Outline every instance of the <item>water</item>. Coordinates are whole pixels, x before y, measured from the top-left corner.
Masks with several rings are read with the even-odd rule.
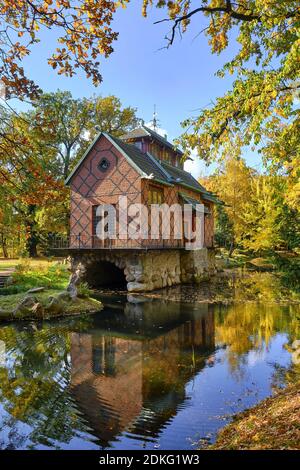
[[[217,305],[168,302],[157,299],[138,299],[137,303],[127,302],[124,297],[105,297],[106,308],[100,313],[86,318],[72,319],[57,323],[7,325],[0,327],[0,449],[192,449],[214,441],[217,431],[227,423],[232,415],[253,405],[273,392],[275,388],[283,387],[300,373],[299,366],[293,362],[291,343],[299,337],[300,306],[285,306],[250,303],[224,307]]]

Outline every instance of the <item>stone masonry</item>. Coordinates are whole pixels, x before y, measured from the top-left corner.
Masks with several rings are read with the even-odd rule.
[[[214,274],[215,270],[215,258],[213,249],[203,248],[195,251],[177,250],[151,250],[140,252],[136,250],[133,252],[127,250],[97,251],[78,252],[72,255],[72,272],[77,274],[84,282],[88,279],[92,285],[94,280],[96,285],[101,285],[101,277],[105,278],[105,273],[101,267],[105,262],[111,263],[122,271],[126,277],[127,289],[130,292],[143,292],[150,291],[183,283],[198,283]]]

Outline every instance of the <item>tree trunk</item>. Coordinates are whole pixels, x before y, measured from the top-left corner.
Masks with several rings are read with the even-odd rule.
[[[30,258],[34,258],[38,256],[37,248],[39,241],[39,236],[36,230],[35,226],[35,222],[34,218],[36,207],[35,205],[30,205],[28,209],[28,218],[26,222],[27,230],[27,238],[26,247]]]
[[[3,256],[4,258],[8,258],[9,255],[8,254],[7,242],[6,237],[5,237],[3,232],[1,232],[0,237],[2,250],[3,252]]]
[[[235,248],[234,244],[234,240],[231,240],[231,242],[229,250],[228,257],[231,258]]]

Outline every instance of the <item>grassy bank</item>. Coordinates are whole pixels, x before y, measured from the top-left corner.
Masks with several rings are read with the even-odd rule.
[[[67,287],[70,274],[69,267],[63,261],[58,259],[54,260],[49,259],[29,260],[0,260],[0,271],[5,271],[5,269],[14,269],[8,285],[0,290],[0,311],[2,320],[6,320],[5,312],[11,312],[18,306],[25,296],[28,291],[35,288],[43,288],[42,292],[37,292],[32,294],[41,305],[46,306],[49,301],[50,296],[54,297],[59,295]],[[97,311],[102,309],[102,303],[90,297],[90,293],[86,286],[79,286],[79,297],[75,301],[64,302],[64,315],[70,315]],[[12,319],[10,315],[7,315],[8,320]]]
[[[0,271],[13,270],[9,284],[4,288],[0,290],[0,301],[1,299],[1,295],[15,294],[28,291],[30,289],[38,287],[44,287],[45,289],[62,290],[66,288],[70,274],[68,265],[64,264],[62,260],[58,259],[53,260],[44,258],[46,259],[31,260],[27,259],[17,260],[0,260]]]
[[[300,449],[300,382],[290,386],[276,395],[263,401],[256,406],[236,416],[235,420],[220,432],[216,442],[210,449],[221,450],[259,450],[278,449],[282,450],[287,449]]]

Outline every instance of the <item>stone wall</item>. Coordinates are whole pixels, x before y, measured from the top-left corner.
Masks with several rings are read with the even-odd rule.
[[[182,283],[197,283],[213,275],[215,271],[215,267],[214,250],[203,248],[204,249],[194,251],[176,250],[150,250],[146,252],[129,252],[124,250],[104,252],[104,251],[79,252],[72,257],[72,271],[80,274],[82,281],[86,280],[88,276],[89,270],[93,270],[95,281],[101,284],[101,279],[96,279],[97,275],[97,264],[105,261],[113,264],[123,271],[126,278],[128,292],[143,292],[150,291]],[[103,270],[99,269],[99,275],[103,277]]]
[[[212,249],[203,248],[198,250],[185,250],[181,252],[181,283],[197,283],[209,278],[214,274],[216,270],[215,265],[215,251]]]

